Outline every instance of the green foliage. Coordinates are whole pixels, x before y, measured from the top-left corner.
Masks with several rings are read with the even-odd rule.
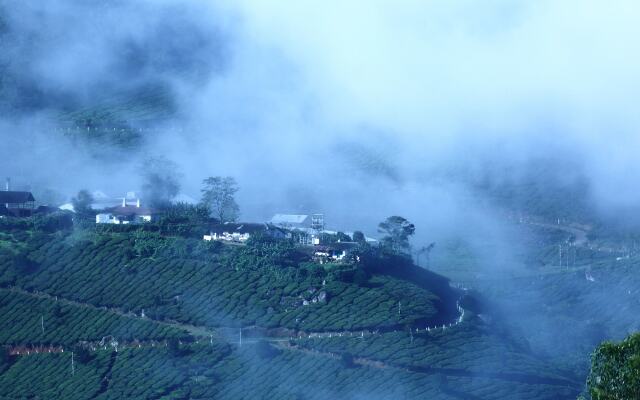
[[[355,231],[354,233],[353,231],[353,236],[352,240],[355,242],[360,243],[366,243],[366,238],[364,234],[360,231]]]
[[[359,286],[366,286],[370,277],[369,273],[361,266],[357,264],[353,265],[341,265],[331,270],[331,276],[336,280],[343,282],[349,283],[353,283]]]
[[[159,319],[171,319],[196,325],[218,326],[231,325],[278,327],[316,331],[400,326],[412,321],[433,319],[440,311],[441,297],[406,280],[385,276],[372,276],[365,287],[332,279],[323,266],[306,262],[307,258],[291,242],[273,240],[255,241],[246,246],[230,246],[208,249],[212,244],[199,240],[160,237],[154,234],[129,234],[96,235],[90,239],[71,242],[62,237],[48,236],[32,243],[26,255],[40,264],[39,268],[29,276],[16,275],[11,260],[0,256],[0,280],[30,290],[35,290],[100,306],[117,307],[125,311],[134,310],[139,314],[143,308],[148,316]],[[447,291],[446,280],[441,282],[434,274],[434,282]],[[402,315],[397,313],[397,301],[404,298]],[[153,257],[137,257],[135,255],[152,252]],[[322,297],[324,301],[312,301]],[[306,299],[310,304],[302,305]]]
[[[346,234],[342,232],[337,232],[336,235],[337,240],[340,242],[349,242],[353,239]]]
[[[187,347],[183,346],[179,339],[175,338],[172,338],[167,341],[167,350],[170,355],[174,357],[181,357],[186,355],[187,353]]]
[[[261,359],[268,360],[272,359],[280,354],[280,350],[275,347],[268,342],[264,340],[259,340],[255,346],[256,353]]]
[[[17,274],[23,275],[27,275],[35,272],[38,267],[38,263],[32,259],[29,255],[26,250],[21,250],[13,256],[13,268]]]
[[[275,239],[265,235],[253,235],[247,242],[247,246],[240,247],[235,249],[227,261],[228,265],[235,268],[278,268],[287,266],[292,267],[296,266],[307,257],[300,252],[292,241]]]
[[[476,321],[465,322],[441,332],[409,333],[401,327],[439,320],[456,294],[448,288],[446,279],[409,265],[405,257],[383,256],[368,248],[360,266],[314,264],[291,243],[262,238],[244,246],[225,246],[210,253],[209,259],[194,256],[203,241],[134,233],[124,234],[95,234],[83,236],[27,235],[15,243],[26,249],[25,254],[41,265],[28,277],[14,276],[10,257],[0,251],[0,282],[11,278],[14,285],[88,303],[97,307],[85,306],[0,289],[0,305],[1,343],[61,343],[73,346],[80,341],[111,335],[120,339],[169,339],[166,347],[148,347],[90,351],[88,359],[74,346],[75,375],[71,375],[69,353],[18,356],[0,368],[0,398],[45,398],[84,399],[161,398],[226,399],[249,398],[315,399],[338,398],[481,398],[487,400],[514,398],[526,400],[575,399],[580,386],[535,356],[525,353],[521,344]],[[133,318],[98,308],[104,306],[139,312],[143,307],[148,318],[175,320],[199,326],[242,325],[322,331],[378,329],[386,333],[297,340],[285,343],[246,339],[241,348],[208,338],[200,343],[191,343],[183,331],[148,319]],[[361,267],[369,276],[366,287],[335,279],[334,271]],[[154,258],[129,257],[137,239],[157,244]],[[363,358],[363,364],[351,369],[354,357]],[[324,292],[327,296],[326,302],[310,302]],[[45,330],[43,337],[40,324],[43,315]],[[398,315],[398,301],[403,305]]]
[[[353,355],[351,353],[347,352],[343,352],[341,355],[341,361],[342,365],[346,368],[352,368],[355,366],[354,361]]]
[[[58,211],[53,213],[42,214],[37,213],[30,217],[22,218],[16,218],[10,217],[4,218],[0,218],[0,232],[6,233],[10,233],[24,237],[35,231],[40,232],[51,233],[63,230],[70,230],[73,226],[72,213],[65,211]]]
[[[549,385],[573,387],[574,393],[578,391],[580,385],[564,372],[550,367],[535,356],[518,350],[519,345],[513,338],[493,332],[491,327],[485,326],[476,319],[452,327],[433,329],[427,333],[423,328],[418,332],[398,332],[375,334],[336,336],[332,338],[315,338],[296,340],[295,343],[305,349],[336,354],[350,353],[354,357],[362,358],[372,361],[383,362],[388,365],[418,371],[443,372],[449,374],[454,371],[491,379],[498,379],[502,376],[510,375],[529,382],[545,382]]]
[[[607,342],[600,345],[592,355],[591,371],[587,383],[591,397],[595,400],[623,400],[640,398],[640,333],[630,336],[618,344]]]
[[[73,347],[74,356],[74,360],[76,360],[81,364],[86,364],[93,359],[94,356],[85,346],[77,345]]]
[[[111,161],[121,155],[123,151],[137,151],[158,122],[168,117],[175,111],[170,88],[164,84],[152,83],[134,87],[110,96],[96,94],[89,107],[76,108],[60,113],[58,117],[60,123],[64,128],[65,135],[89,145],[87,148],[93,156]],[[114,152],[106,151],[113,147]]]
[[[51,233],[59,231],[68,230],[73,228],[73,221],[72,214],[67,211],[61,211],[48,214],[37,214],[30,218],[33,220],[33,230],[42,232]]]
[[[51,299],[0,289],[0,323],[3,327],[0,331],[0,345],[21,345],[45,343],[57,345],[74,345],[80,341],[98,341],[107,336],[112,336],[122,340],[142,340],[149,339],[182,338],[186,337],[186,332],[173,328],[160,325],[148,320],[123,316],[116,313],[90,307],[84,307]]]
[[[11,358],[10,356],[8,347],[2,346],[4,347],[0,347],[0,371],[8,364],[9,364]]]
[[[396,254],[407,254],[410,250],[409,237],[415,233],[415,226],[404,218],[399,216],[391,216],[379,224],[378,229],[380,233],[386,235],[382,238],[381,245],[385,248]]]
[[[178,203],[169,205],[165,207],[162,215],[157,222],[152,223],[159,227],[158,231],[165,235],[178,236],[197,238],[201,238],[208,231],[208,227],[211,222],[211,218],[209,218],[210,210],[205,204],[193,205],[185,203]]]

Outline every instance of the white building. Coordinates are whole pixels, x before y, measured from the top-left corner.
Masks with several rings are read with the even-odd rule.
[[[145,207],[141,207],[139,198],[134,206],[127,204],[126,198],[122,198],[122,206],[108,208],[96,215],[96,224],[136,224],[152,222],[156,218],[157,214],[154,210]]]
[[[270,221],[271,224],[287,229],[298,229],[311,228],[311,216],[302,214],[275,214]]]
[[[278,239],[282,239],[290,237],[290,234],[282,229],[273,225],[268,224],[248,223],[226,223],[212,226],[209,235],[204,235],[203,240],[208,241],[215,240],[231,242],[244,243],[253,235],[260,234]]]

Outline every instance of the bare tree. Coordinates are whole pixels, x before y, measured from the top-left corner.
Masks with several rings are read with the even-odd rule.
[[[83,189],[79,191],[77,195],[72,199],[72,203],[75,211],[80,214],[89,214],[93,211],[91,207],[94,200],[92,194],[88,191]]]
[[[235,200],[234,196],[238,189],[235,179],[231,177],[221,177],[210,177],[203,180],[202,197],[201,202],[208,207],[216,218],[222,223],[236,221],[239,215],[239,207]]]
[[[167,207],[179,192],[181,175],[178,171],[178,166],[172,161],[163,156],[159,157],[152,157],[145,160],[142,165],[143,189],[145,200],[154,207],[161,208]]]

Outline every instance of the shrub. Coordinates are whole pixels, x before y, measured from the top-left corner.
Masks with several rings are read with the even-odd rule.
[[[256,352],[258,356],[262,359],[271,359],[280,354],[280,350],[274,347],[266,341],[261,340],[256,343]]]
[[[186,350],[181,344],[178,338],[172,338],[167,341],[167,350],[169,354],[175,357],[180,357],[185,355],[186,354]]]
[[[84,347],[79,345],[75,345],[73,350],[74,354],[74,358],[78,363],[82,364],[86,364],[94,358],[87,348]]]
[[[38,263],[31,259],[26,252],[19,252],[13,256],[13,266],[16,272],[23,275],[27,274],[31,274],[37,271],[38,267]]]
[[[341,363],[343,367],[348,368],[352,368],[355,366],[354,361],[353,355],[349,352],[343,352],[341,355]]]
[[[640,334],[634,334],[618,344],[607,342],[599,346],[592,356],[591,372],[588,378],[587,383],[591,397],[595,400],[611,400],[634,399],[640,398]]]

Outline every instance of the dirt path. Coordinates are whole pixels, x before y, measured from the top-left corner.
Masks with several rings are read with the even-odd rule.
[[[384,333],[406,332],[405,328],[387,331],[364,329],[353,331],[334,331],[310,332],[281,329],[269,330],[254,326],[241,328],[233,327],[223,327],[211,328],[204,326],[198,326],[165,320],[161,321],[121,310],[116,308],[99,307],[88,303],[79,302],[41,292],[31,292],[15,287],[1,289],[24,295],[46,299],[78,307],[103,311],[115,314],[127,318],[145,320],[158,324],[183,330],[187,332],[194,338],[196,343],[206,340],[221,339],[229,343],[241,345],[243,343],[249,344],[264,341],[276,343],[288,342],[295,339],[319,339],[337,337],[366,337],[380,335]],[[123,342],[111,336],[106,336],[100,341],[81,342],[80,344],[93,350],[106,349],[110,346],[114,349],[131,347],[135,348],[146,347],[167,346],[166,340],[155,340]],[[8,348],[11,355],[27,355],[45,353],[61,353],[65,351],[64,346],[44,346],[32,344],[24,346],[12,346]],[[437,325],[420,329],[412,328],[417,333],[422,332],[429,333],[449,329],[464,321],[465,311],[457,301],[456,306],[459,314],[456,319],[448,324]]]
[[[131,312],[126,312],[117,308],[101,307],[88,303],[80,302],[52,295],[42,292],[32,292],[13,286],[14,287],[3,288],[3,290],[8,290],[15,293],[56,301],[65,304],[78,307],[94,309],[94,310],[105,311],[127,318],[148,320],[163,326],[172,327],[186,331],[193,336],[205,336],[216,335],[219,331],[203,326],[197,326],[170,320],[157,320],[141,316]]]
[[[544,228],[560,230],[571,234],[574,238],[573,244],[577,246],[586,246],[588,243],[588,238],[587,236],[589,231],[587,229],[569,225],[556,224],[539,222],[527,222],[528,225],[543,227]]]

